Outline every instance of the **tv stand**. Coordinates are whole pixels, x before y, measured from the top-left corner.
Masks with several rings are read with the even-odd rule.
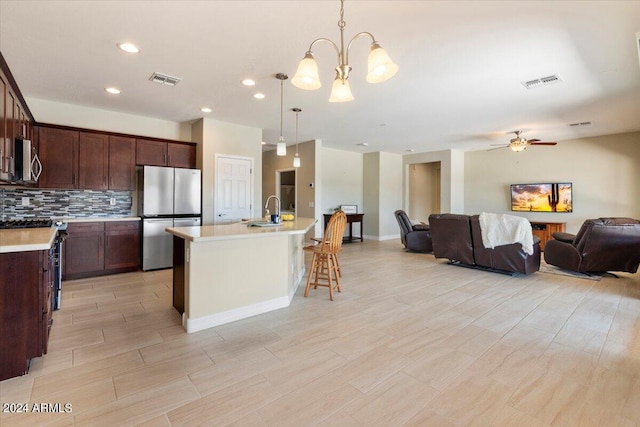
[[[532,228],[533,235],[540,237],[540,248],[543,252],[545,245],[547,241],[553,239],[552,234],[555,232],[565,232],[566,223],[562,222],[538,222],[530,221]]]

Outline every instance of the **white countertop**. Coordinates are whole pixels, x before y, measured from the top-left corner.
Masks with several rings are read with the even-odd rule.
[[[307,218],[299,217],[292,221],[283,221],[282,225],[267,227],[248,227],[246,222],[218,225],[207,225],[196,227],[181,227],[165,228],[169,233],[189,241],[195,242],[249,238],[273,236],[275,234],[304,234],[318,221],[313,218]]]
[[[4,253],[21,252],[39,250],[46,250],[50,249],[56,236],[57,230],[55,227],[49,227],[45,228],[8,229],[0,230],[0,253]]]
[[[57,220],[61,221],[65,223],[90,222],[102,222],[125,221],[140,221],[142,217],[134,216],[130,216],[126,217],[54,217],[53,220]]]

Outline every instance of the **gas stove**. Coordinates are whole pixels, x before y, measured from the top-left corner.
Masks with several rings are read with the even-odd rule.
[[[35,228],[43,228],[52,227],[56,225],[52,219],[46,218],[24,218],[20,219],[16,219],[6,220],[0,221],[0,229],[12,229]]]

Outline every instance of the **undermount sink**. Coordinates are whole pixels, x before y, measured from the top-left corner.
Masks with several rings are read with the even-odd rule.
[[[268,221],[252,221],[248,223],[247,222],[247,227],[275,227],[283,225],[280,223],[275,223]]]

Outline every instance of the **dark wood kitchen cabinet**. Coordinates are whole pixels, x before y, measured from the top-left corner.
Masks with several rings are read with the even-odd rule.
[[[109,136],[109,153],[108,160],[109,166],[108,170],[109,184],[109,189],[114,190],[124,190],[133,191],[135,188],[136,142],[134,138],[115,136]]]
[[[78,167],[79,173],[79,184],[78,188],[84,189],[103,190],[108,189],[109,164],[109,136],[105,134],[81,132],[79,134],[79,153],[78,157],[79,161]]]
[[[70,223],[67,230],[68,235],[63,246],[64,257],[63,268],[63,275],[65,280],[75,278],[86,277],[95,272],[104,271],[104,222],[82,222],[80,223]]]
[[[156,140],[137,139],[136,144],[136,165],[163,166],[185,168],[195,168],[196,164],[196,145],[187,143],[183,144],[179,143],[174,143]]]
[[[139,221],[131,221],[119,222],[110,222],[106,223],[105,232],[105,270],[111,270],[131,268],[137,269],[139,262],[140,232],[139,225]]]
[[[108,222],[86,222],[70,223],[67,230],[68,236],[63,247],[64,256],[63,269],[63,280],[67,280],[118,273],[137,270],[139,263],[139,252],[140,226],[139,221],[112,221]]]
[[[39,127],[38,144],[38,151],[43,170],[38,183],[38,187],[43,188],[51,188],[74,189],[79,188],[78,182],[79,170],[78,164],[79,144],[79,132],[71,130],[43,127]]]
[[[0,336],[3,342],[0,346],[0,381],[27,373],[30,359],[46,354],[49,334],[52,323],[51,305],[53,294],[52,288],[54,271],[52,251],[26,251],[24,252],[6,253],[0,254]]]

